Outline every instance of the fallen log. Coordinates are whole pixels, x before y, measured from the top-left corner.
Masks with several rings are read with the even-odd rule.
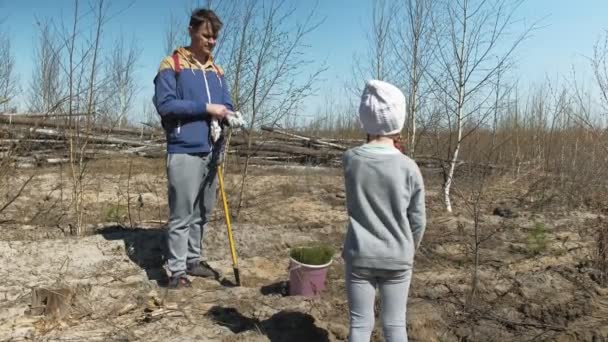
[[[253,155],[258,151],[273,152],[287,153],[295,155],[303,155],[315,157],[338,157],[342,155],[342,153],[331,150],[318,150],[302,147],[285,145],[265,144],[262,142],[253,142],[251,151],[248,152]],[[247,149],[240,146],[233,146],[235,151],[240,154],[247,154]]]
[[[83,134],[79,135],[72,133],[65,132],[61,132],[56,130],[39,128],[31,128],[30,131],[31,133],[40,135],[45,136],[57,137],[62,138],[75,138],[95,142],[102,142],[134,146],[150,146],[151,144],[146,141],[137,141],[119,138],[108,136],[104,137],[93,135],[87,135]]]
[[[283,135],[290,137],[317,144],[332,147],[343,151],[347,150],[347,147],[340,145],[312,138],[302,136],[280,130],[270,127],[266,126],[262,126],[261,128],[262,130]]]
[[[30,164],[35,165],[45,165],[43,164],[52,165],[69,163],[70,159],[66,157],[56,157],[48,156],[50,157],[36,156],[32,156],[30,157],[17,157],[13,158],[17,164],[21,164],[28,165]]]
[[[250,159],[250,163],[253,165],[264,166],[277,166],[284,165],[290,164],[284,160],[276,160],[261,158],[254,157]],[[295,161],[290,161],[293,163],[304,163],[304,160],[293,160]]]
[[[75,126],[60,122],[51,121],[46,117],[21,117],[21,115],[14,115],[0,114],[0,123],[3,123],[13,125],[19,125],[43,127],[47,127],[61,129],[71,129]],[[152,130],[110,127],[98,126],[91,123],[90,131],[95,132],[135,135],[158,135],[162,133],[162,131]],[[87,129],[81,125],[82,131]]]
[[[20,144],[24,143],[37,144],[64,144],[64,142],[60,140],[54,139],[36,139],[18,138],[14,138],[12,139],[0,139],[0,145],[11,144]]]
[[[16,116],[24,118],[47,118],[68,117],[86,116],[89,114],[85,113],[74,113],[70,114],[62,113],[22,113],[18,114],[10,113],[0,112],[0,115],[10,116],[8,115]]]

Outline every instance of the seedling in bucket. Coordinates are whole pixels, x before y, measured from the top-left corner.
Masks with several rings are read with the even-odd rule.
[[[333,260],[334,252],[332,247],[324,245],[319,245],[315,246],[293,248],[290,252],[289,280],[289,289],[290,295],[300,295],[308,297],[319,295],[325,288],[325,283],[327,271]]]

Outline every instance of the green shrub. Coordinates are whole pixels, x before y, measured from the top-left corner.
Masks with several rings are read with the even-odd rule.
[[[531,253],[535,255],[539,254],[545,250],[547,246],[547,241],[545,225],[542,223],[536,223],[533,230],[529,233],[528,238],[528,247]]]
[[[301,247],[293,248],[290,252],[290,256],[295,260],[303,264],[312,265],[322,265],[326,264],[331,261],[335,252],[331,246],[323,245],[316,245],[318,246]]]
[[[113,222],[121,222],[126,219],[126,217],[128,213],[127,207],[125,205],[117,204],[109,204],[106,208],[102,218],[106,221]]]

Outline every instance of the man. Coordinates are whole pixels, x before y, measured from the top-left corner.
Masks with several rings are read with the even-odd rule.
[[[155,85],[154,103],[166,132],[167,146],[167,170],[170,216],[168,224],[167,249],[168,268],[170,272],[169,288],[191,287],[191,283],[186,275],[209,277],[214,275],[213,270],[205,263],[201,261],[201,245],[202,235],[214,207],[217,183],[216,178],[217,166],[223,145],[223,139],[219,133],[225,119],[233,110],[227,85],[221,68],[215,64],[211,53],[215,45],[223,23],[213,11],[205,9],[195,9],[192,14],[188,28],[191,42],[188,47],[178,48],[174,53],[163,60],[154,81]]]

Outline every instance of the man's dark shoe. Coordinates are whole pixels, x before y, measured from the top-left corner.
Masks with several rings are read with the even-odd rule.
[[[180,275],[170,277],[169,279],[168,288],[175,289],[188,288],[192,286],[192,285],[190,281],[184,274],[180,274]]]
[[[216,274],[214,270],[207,264],[203,262],[196,262],[192,263],[188,263],[186,273],[189,275],[200,277],[215,277]]]

